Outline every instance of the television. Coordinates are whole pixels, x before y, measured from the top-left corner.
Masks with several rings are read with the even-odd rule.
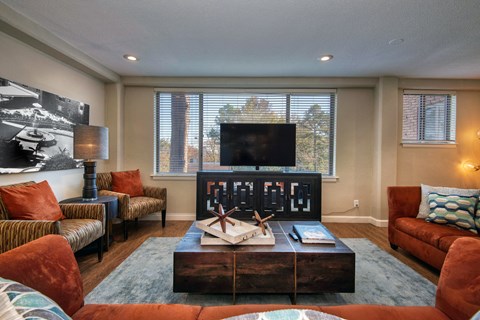
[[[258,171],[258,166],[275,166],[284,167],[296,165],[296,124],[247,123],[222,123],[220,126],[220,164],[223,166],[255,166]]]

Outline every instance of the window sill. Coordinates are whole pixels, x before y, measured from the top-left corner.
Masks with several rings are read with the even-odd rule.
[[[152,180],[169,181],[196,181],[196,174],[153,174],[150,176]]]
[[[403,142],[402,144],[401,142],[401,146],[405,148],[456,148],[458,144],[454,143],[407,143]]]
[[[151,174],[150,176],[152,180],[165,181],[196,181],[196,174]],[[323,176],[322,178],[322,182],[329,183],[334,183],[338,181],[340,179],[336,176]]]

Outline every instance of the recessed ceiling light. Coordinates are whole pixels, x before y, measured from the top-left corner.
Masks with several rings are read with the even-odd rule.
[[[393,39],[388,42],[389,45],[399,45],[403,43],[404,41],[404,39],[400,38],[395,38],[397,39]]]
[[[323,56],[322,56],[318,58],[317,59],[322,62],[326,62],[331,60],[333,59],[333,55],[325,55]]]
[[[140,60],[136,57],[132,55],[126,54],[122,56],[124,57],[124,58],[130,61],[137,61]]]

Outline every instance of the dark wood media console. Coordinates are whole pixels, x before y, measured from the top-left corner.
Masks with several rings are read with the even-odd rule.
[[[237,219],[250,220],[256,210],[263,216],[275,214],[275,220],[312,220],[321,221],[321,197],[322,177],[320,173],[298,172],[250,171],[198,171],[197,176],[197,188],[196,219],[200,220],[213,217],[209,210],[218,211],[219,203],[227,210],[237,206],[238,210],[232,216]]]

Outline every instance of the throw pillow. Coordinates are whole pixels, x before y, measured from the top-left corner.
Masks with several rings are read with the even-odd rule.
[[[139,169],[133,171],[111,172],[112,178],[112,191],[128,194],[132,197],[139,196],[144,196],[142,181],[141,183],[140,173]]]
[[[417,218],[426,219],[430,213],[430,210],[428,197],[429,193],[435,192],[442,194],[450,194],[462,196],[468,196],[479,195],[480,191],[477,189],[464,189],[448,187],[437,187],[421,184],[421,201]]]
[[[278,310],[266,312],[251,313],[232,317],[226,318],[223,320],[277,320],[281,319],[298,320],[345,320],[339,317],[322,312],[306,309],[281,309],[283,310]]]
[[[477,228],[477,232],[480,232],[480,204],[477,203],[477,208],[476,213],[474,218],[476,227]]]
[[[449,195],[445,195],[437,193],[430,193],[428,197],[430,206],[430,213],[426,220],[426,221],[440,224],[444,224],[462,229],[467,230],[476,234],[478,233],[475,226],[474,217],[475,210],[478,200],[478,195],[467,197],[468,196]]]
[[[5,207],[7,210],[9,218],[13,220],[44,220],[57,221],[65,218],[62,212],[55,196],[47,181],[43,181],[39,183],[23,186],[4,187],[0,188],[0,194]]]
[[[71,319],[55,302],[46,296],[20,283],[6,279],[0,278],[0,319],[16,320],[21,319],[26,319],[63,320]]]

